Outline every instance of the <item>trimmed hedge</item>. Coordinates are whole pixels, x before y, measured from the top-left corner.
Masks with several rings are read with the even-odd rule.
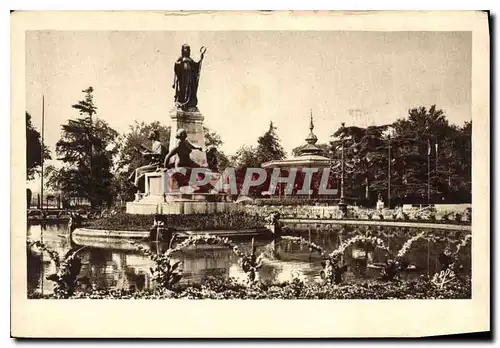
[[[166,215],[158,217],[165,222],[165,227],[173,229],[177,231],[193,230],[197,231],[210,230],[256,229],[265,227],[265,217],[255,215],[251,215],[243,212],[234,212],[230,213],[193,214],[189,215]],[[138,215],[121,213],[107,217],[89,221],[86,222],[83,227],[94,229],[109,230],[140,231],[150,230],[154,222],[154,216],[148,215]]]
[[[136,231],[144,231],[149,230],[152,226],[154,222],[154,216],[148,215],[143,215],[127,214],[122,212],[116,214],[101,218],[93,220],[89,220],[84,222],[83,227],[92,229],[105,230],[113,230]]]

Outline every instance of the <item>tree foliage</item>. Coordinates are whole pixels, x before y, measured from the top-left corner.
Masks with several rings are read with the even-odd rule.
[[[280,142],[280,140],[276,133],[277,128],[271,122],[268,130],[263,135],[258,138],[256,146],[242,145],[231,158],[230,164],[236,168],[260,168],[262,163],[274,160],[281,160],[285,158],[286,154]]]
[[[370,200],[370,191],[377,188],[381,182],[387,182],[387,148],[387,138],[385,134],[389,125],[383,125],[381,126],[372,126],[365,128],[352,126],[350,127],[341,126],[333,135],[334,139],[331,142],[330,156],[335,160],[339,162],[341,161],[343,147],[345,164],[344,169],[344,181],[346,190],[349,196]],[[340,167],[337,165],[337,173],[340,174]]]
[[[270,122],[269,129],[262,136],[258,138],[257,153],[257,157],[261,164],[262,163],[274,160],[281,160],[285,158],[286,154],[280,142],[280,140],[276,132],[277,128]]]
[[[58,169],[54,167],[47,168],[48,180],[47,184],[54,189],[62,192],[67,196],[85,198],[94,206],[111,203],[114,195],[112,188],[112,175],[111,170],[113,162],[113,156],[116,152],[112,145],[114,140],[118,134],[103,119],[93,120],[92,116],[96,114],[97,109],[93,102],[93,89],[90,87],[83,91],[86,98],[71,107],[77,109],[82,117],[74,119],[69,119],[67,124],[62,125],[61,139],[56,144],[56,153],[63,166]]]
[[[435,104],[428,109],[421,107],[409,110],[408,118],[397,120],[394,124],[395,139],[394,156],[394,196],[404,200],[426,202],[429,189],[431,202],[470,202],[471,186],[471,123],[467,124],[463,127],[450,125],[443,111],[436,109]]]
[[[36,130],[31,121],[31,115],[26,111],[26,160],[27,176],[27,180],[33,179],[35,174],[39,172],[41,165],[42,150],[41,137],[40,133]],[[47,146],[43,145],[43,160],[50,160],[51,158],[50,152]]]
[[[247,168],[261,168],[262,163],[274,160],[281,160],[285,158],[286,154],[276,133],[277,128],[276,128],[271,121],[269,128],[263,135],[258,138],[256,146],[251,146],[245,145],[240,147],[233,156],[230,157],[230,163],[232,167],[236,169],[236,174],[237,186],[241,188],[244,180]],[[251,187],[249,194],[255,196],[259,196],[261,192],[266,190],[269,186],[269,180],[270,176],[268,174],[266,181],[261,185],[257,187]]]
[[[203,127],[205,140],[205,147],[214,146],[217,150],[216,158],[217,158],[218,167],[219,171],[222,171],[229,166],[229,159],[226,155],[221,149],[223,142],[221,136],[217,132],[212,130],[207,127]]]
[[[379,194],[387,201],[389,182],[389,166],[391,178],[391,205],[405,203],[427,203],[429,194],[432,203],[455,202],[471,202],[471,122],[466,123],[463,127],[450,125],[443,111],[434,105],[429,108],[420,107],[409,110],[408,117],[399,119],[391,125],[373,126],[367,128],[355,127],[340,127],[333,135],[334,139],[331,143],[331,157],[339,163],[341,156],[341,145],[344,144],[345,170],[345,189],[350,196],[369,201],[371,205]],[[392,158],[389,164],[389,144]],[[393,133],[390,137],[389,130]]]
[[[237,149],[235,154],[231,156],[230,161],[232,167],[237,168],[256,168],[260,167],[260,161],[257,155],[257,147],[248,145],[244,145]]]
[[[137,190],[128,179],[131,174],[135,169],[148,164],[148,161],[142,156],[140,146],[144,145],[151,148],[151,141],[147,139],[150,131],[158,131],[160,136],[160,141],[168,150],[170,138],[170,127],[162,125],[159,121],[148,123],[135,121],[132,125],[129,126],[129,131],[117,137],[116,142],[117,155],[115,159],[115,165],[114,170],[115,174],[114,183],[115,189],[122,199],[127,201],[133,199],[133,195]]]

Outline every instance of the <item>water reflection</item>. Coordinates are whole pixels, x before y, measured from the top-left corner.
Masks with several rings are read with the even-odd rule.
[[[90,282],[100,288],[131,289],[147,289],[153,286],[150,273],[151,261],[136,250],[132,244],[126,241],[99,239],[72,242],[63,236],[65,226],[38,226],[28,226],[28,238],[32,240],[42,240],[52,249],[63,255],[72,248],[79,247],[79,243],[87,246],[80,254],[82,258],[82,266],[80,277],[88,277]],[[279,239],[277,240],[259,240],[255,242],[257,253],[264,255],[264,264],[256,278],[267,283],[289,281],[295,276],[309,282],[319,281],[322,260],[318,253],[312,251],[306,246]],[[199,245],[182,251],[173,255],[174,260],[182,261],[183,282],[201,282],[205,277],[219,275],[244,281],[246,277],[238,263],[238,258],[230,249],[220,247]],[[409,263],[415,266],[414,272],[404,276],[410,277],[424,273],[434,273],[439,270],[438,256],[445,247],[450,247],[450,240],[430,241],[422,239],[414,243],[408,256]],[[292,234],[301,236],[331,251],[352,236],[361,232],[360,227],[352,226],[348,228],[330,225],[308,226],[301,230],[295,229]],[[381,249],[365,250],[367,257],[365,261],[358,259],[359,250],[352,248],[346,251],[343,260],[350,268],[343,279],[350,282],[379,276],[381,270],[368,264],[384,263],[388,255]],[[44,278],[56,270],[47,253],[28,253],[28,288],[30,292],[43,289],[43,293],[51,293],[54,284]],[[398,251],[407,239],[404,235],[413,232],[408,229],[398,230],[403,236],[391,235],[397,229],[388,227],[380,230],[389,235],[384,240],[391,250]],[[470,245],[459,255],[466,271],[470,273]],[[241,249],[248,251],[252,248],[250,240],[236,241]],[[154,251],[167,249],[167,244],[145,243]],[[446,231],[434,231],[433,234],[444,233]]]

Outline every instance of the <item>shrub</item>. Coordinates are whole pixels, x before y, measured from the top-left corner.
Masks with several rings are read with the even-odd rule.
[[[56,265],[56,273],[48,275],[46,279],[54,282],[54,296],[57,298],[69,298],[73,295],[79,283],[82,283],[86,277],[78,278],[82,265],[81,258],[77,255],[84,247],[77,250],[70,250],[61,258],[57,252],[49,249],[45,244],[39,241],[27,242],[29,248],[35,247],[48,254],[51,260]]]
[[[375,280],[343,285],[335,285],[315,283],[308,284],[297,278],[291,281],[271,284],[258,283],[257,285],[250,287],[239,284],[233,279],[210,278],[199,284],[179,285],[172,291],[157,293],[151,290],[138,292],[118,290],[98,290],[88,293],[76,293],[70,298],[75,299],[175,299],[471,299],[471,280],[468,276],[447,284],[441,289],[433,284],[426,275],[415,279],[406,281],[384,282]],[[54,298],[54,295],[44,295],[43,298]],[[40,294],[36,294],[31,298],[41,298]]]
[[[159,255],[152,253],[147,249],[139,245],[135,245],[138,249],[153,260],[156,265],[155,269],[150,269],[154,278],[156,274],[157,283],[160,287],[169,289],[181,279],[178,268],[179,263],[171,264],[170,258],[173,253],[180,251],[188,247],[199,244],[212,245],[218,245],[230,248],[239,258],[239,262],[244,272],[246,273],[249,284],[254,282],[258,271],[262,266],[262,256],[256,256],[256,248],[254,244],[254,239],[252,239],[251,251],[249,254],[245,253],[235,244],[229,239],[208,234],[202,235],[190,236],[181,242],[172,247],[173,237],[171,241],[168,250]]]
[[[150,215],[128,214],[122,212],[114,215],[94,220],[86,221],[83,225],[83,227],[94,229],[105,230],[114,230],[137,231],[142,231],[150,229],[154,222],[154,217]]]
[[[465,221],[470,223],[472,220],[472,207],[471,209],[470,207],[466,209],[465,216]]]
[[[443,219],[446,221],[453,221],[454,219],[455,213],[453,212],[448,212],[443,215]]]
[[[265,217],[260,215],[255,215],[242,212],[234,212],[230,213],[193,214],[189,215],[164,215],[157,218],[164,222],[165,227],[174,229],[178,231],[193,230],[201,231],[206,230],[220,230],[243,229],[264,228],[266,224]],[[96,229],[139,231],[149,230],[152,226],[154,222],[154,217],[147,215],[136,215],[123,213],[119,213],[109,217],[87,222],[84,227]]]
[[[150,268],[152,279],[157,285],[160,290],[171,290],[173,286],[177,284],[182,278],[182,273],[179,267],[182,264],[181,261],[173,262],[172,261],[169,253],[158,254],[151,252],[151,250],[142,246],[143,245],[137,245],[138,250],[155,262],[155,266]]]

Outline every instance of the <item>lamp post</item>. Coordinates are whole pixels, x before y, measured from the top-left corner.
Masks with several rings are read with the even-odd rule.
[[[347,203],[345,202],[344,179],[345,167],[344,146],[344,140],[342,137],[341,142],[341,182],[340,193],[340,197],[338,205],[344,217],[347,215]],[[342,123],[341,126],[343,128],[345,127],[345,123]]]
[[[44,209],[43,203],[44,185],[44,126],[45,110],[44,95],[42,95],[42,112],[41,117],[42,115],[41,128],[41,155],[40,160],[41,166],[41,170],[40,199],[40,205],[42,213],[43,213]]]

